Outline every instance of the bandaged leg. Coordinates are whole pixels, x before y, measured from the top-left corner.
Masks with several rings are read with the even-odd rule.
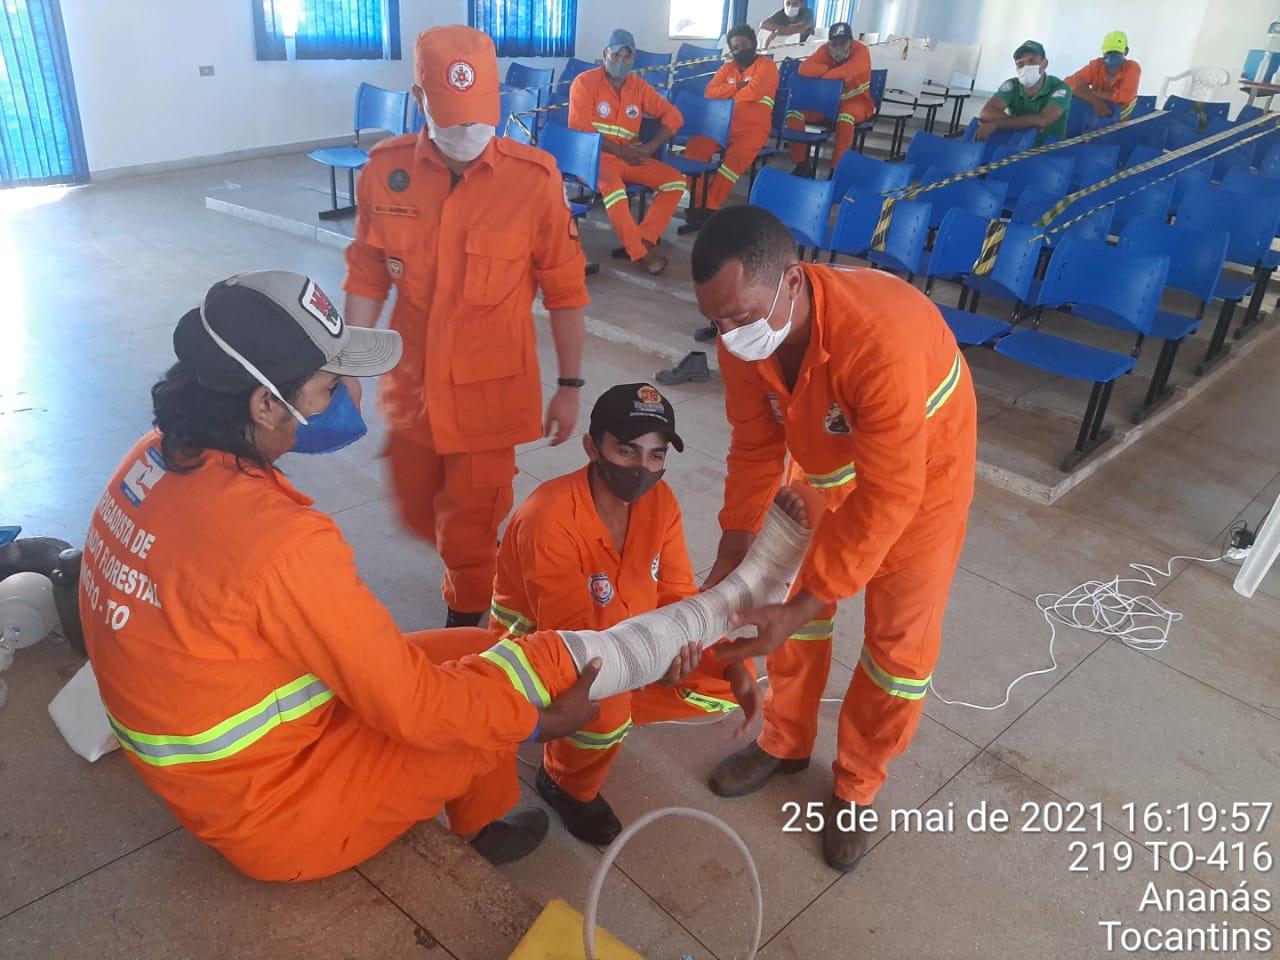
[[[789,517],[776,505],[769,510],[760,533],[739,566],[712,589],[623,622],[603,631],[559,631],[561,639],[580,672],[593,659],[600,658],[602,667],[591,688],[591,697],[598,700],[660,680],[683,646],[696,642],[703,650],[731,633],[729,616],[751,608],[785,601],[807,551],[812,532]]]

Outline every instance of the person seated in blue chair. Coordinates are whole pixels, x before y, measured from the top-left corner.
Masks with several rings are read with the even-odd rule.
[[[1013,52],[1017,75],[1005,81],[983,107],[979,117],[980,122],[974,137],[978,141],[986,141],[996,130],[1014,130],[1037,129],[1036,145],[1040,144],[1049,136],[1064,137],[1072,92],[1071,87],[1057,77],[1047,74],[1048,61],[1045,49],[1038,41],[1026,40]]]
[[[1128,58],[1129,48],[1127,36],[1123,31],[1115,30],[1104,36],[1100,57],[1091,61],[1064,81],[1072,88],[1073,95],[1092,107],[1097,116],[1104,118],[1128,119],[1136,104],[1141,75],[1140,64]]]

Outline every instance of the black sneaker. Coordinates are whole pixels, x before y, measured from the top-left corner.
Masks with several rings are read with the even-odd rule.
[[[675,367],[659,371],[655,375],[656,381],[661,384],[670,386],[677,385],[687,382],[702,382],[707,380],[710,375],[706,354],[701,351],[692,351],[685,356]]]
[[[813,165],[806,161],[797,164],[793,169],[792,175],[814,179],[815,173]]]
[[[471,613],[463,612],[458,612],[449,607],[444,628],[467,627],[478,627],[486,612]]]
[[[709,324],[695,331],[694,335],[694,339],[699,342],[711,342],[715,341],[718,335],[718,329],[715,324]]]
[[[544,801],[557,813],[567,830],[578,839],[590,844],[605,846],[612,842],[621,831],[622,825],[607,802],[599,795],[589,801],[579,801],[565,792],[551,779],[544,766],[540,766],[535,783],[535,788]]]
[[[685,235],[696,232],[702,228],[710,217],[712,212],[707,209],[690,209],[686,216],[686,222],[677,228],[677,234],[681,235]]]
[[[502,818],[487,825],[469,842],[472,848],[489,862],[495,866],[519,860],[533,851],[545,837],[549,828],[549,819],[544,811],[536,807],[527,807],[516,810]]]

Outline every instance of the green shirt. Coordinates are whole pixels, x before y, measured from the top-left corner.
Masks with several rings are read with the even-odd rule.
[[[1017,78],[1012,78],[1004,82],[994,95],[1004,102],[1008,115],[1015,117],[1039,114],[1049,105],[1059,107],[1062,113],[1052,124],[1038,132],[1035,142],[1039,146],[1047,136],[1055,135],[1061,137],[1065,135],[1068,113],[1072,97],[1072,90],[1062,79],[1046,74],[1037,93],[1033,96],[1028,96],[1025,89]]]

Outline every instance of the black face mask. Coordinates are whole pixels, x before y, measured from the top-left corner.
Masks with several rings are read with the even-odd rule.
[[[621,501],[631,503],[637,500],[654,487],[664,474],[665,470],[652,471],[641,467],[624,467],[611,462],[602,457],[593,462],[592,466],[608,489]]]
[[[757,53],[755,48],[750,48],[733,53],[733,59],[740,68],[744,70],[751,66],[757,57]]]

